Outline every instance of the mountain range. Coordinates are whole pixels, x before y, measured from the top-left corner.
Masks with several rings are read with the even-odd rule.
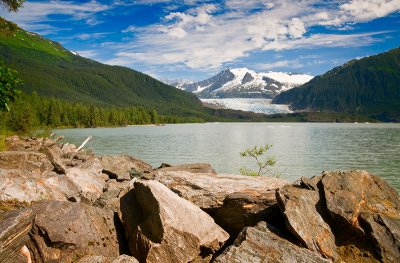
[[[302,111],[342,112],[346,113],[367,115],[382,121],[400,121],[400,48],[396,48],[386,52],[376,55],[363,58],[359,60],[352,60],[321,75],[314,78],[307,83],[299,87],[283,92],[273,99],[273,103],[280,104],[288,104],[292,110]]]
[[[267,98],[271,99],[282,92],[305,83],[312,79],[313,76],[302,74],[279,72],[258,73],[252,70],[245,68],[233,68],[231,69],[227,69],[208,79],[202,81],[189,83],[187,81],[171,83],[174,86],[180,89],[194,93],[201,99],[224,98]]]

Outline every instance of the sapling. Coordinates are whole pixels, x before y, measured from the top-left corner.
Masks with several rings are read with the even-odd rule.
[[[264,156],[273,146],[268,144],[264,146],[255,146],[252,148],[246,148],[245,151],[239,153],[243,157],[247,157],[254,158],[258,167],[258,171],[251,170],[246,167],[241,167],[239,172],[243,175],[252,176],[257,176],[266,175],[276,177],[280,177],[283,172],[275,172],[269,169],[276,165],[276,160],[275,156],[270,156],[266,157]]]

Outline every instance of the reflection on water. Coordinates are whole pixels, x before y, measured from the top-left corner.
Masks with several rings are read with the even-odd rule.
[[[200,162],[209,162],[219,173],[238,173],[240,167],[244,165],[255,168],[253,160],[242,158],[238,153],[248,147],[266,144],[273,144],[272,152],[277,158],[277,167],[281,170],[285,170],[283,178],[293,181],[301,176],[311,176],[320,174],[323,170],[337,170],[364,169],[383,177],[400,191],[400,124],[341,124],[287,123],[207,123],[205,124],[183,124],[160,126],[138,126],[122,128],[71,129],[57,130],[56,133],[65,136],[64,141],[79,144],[90,134],[95,138],[85,147],[93,149],[96,154],[115,154],[126,153],[144,160],[156,167],[163,162],[173,164]]]

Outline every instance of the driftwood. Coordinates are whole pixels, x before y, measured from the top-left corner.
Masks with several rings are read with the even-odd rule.
[[[76,150],[76,152],[79,152],[81,149],[82,151],[82,149],[86,144],[88,142],[92,139],[92,136],[89,136]]]
[[[60,136],[58,137],[50,142],[51,143],[49,143],[44,146],[49,147],[55,145],[56,143],[64,138],[64,136]]]

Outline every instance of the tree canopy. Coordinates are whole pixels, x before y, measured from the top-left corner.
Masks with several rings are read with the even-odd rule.
[[[14,70],[0,65],[0,111],[9,111],[10,107],[10,103],[14,101],[16,96],[19,92],[16,87],[23,83],[22,82],[18,76],[17,72]]]
[[[22,7],[23,3],[26,0],[0,0],[0,4],[7,8],[11,13],[11,11],[15,12],[18,11],[19,8]]]

